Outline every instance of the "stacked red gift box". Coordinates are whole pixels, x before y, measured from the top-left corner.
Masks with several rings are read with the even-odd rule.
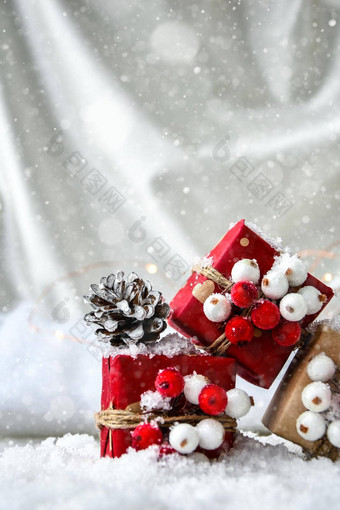
[[[100,284],[91,286],[92,294],[87,298],[94,310],[85,317],[86,322],[98,324],[97,337],[114,348],[103,360],[103,386],[101,411],[95,416],[101,432],[101,455],[115,457],[122,455],[131,447],[138,450],[153,445],[159,449],[161,455],[173,452],[188,455],[198,450],[213,458],[232,447],[237,419],[248,412],[253,401],[246,393],[234,387],[236,373],[248,381],[264,388],[269,388],[294,349],[301,360],[312,336],[307,329],[334,295],[332,290],[307,272],[305,265],[299,257],[286,251],[282,252],[251,225],[242,220],[233,226],[209,254],[193,265],[191,276],[167,306],[160,292],[153,291],[151,285],[132,273],[125,278],[121,272],[102,279]],[[166,322],[189,340],[178,335],[160,336],[166,326]],[[174,338],[181,349],[170,349]],[[265,422],[270,428],[268,410]],[[287,390],[282,385],[280,395]],[[326,433],[325,427],[320,440]]]

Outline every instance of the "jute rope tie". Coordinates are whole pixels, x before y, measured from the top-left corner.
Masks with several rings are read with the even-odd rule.
[[[217,270],[210,266],[206,266],[194,265],[191,270],[204,276],[212,281],[219,286],[228,291],[230,290],[233,285],[233,283],[225,277]],[[204,347],[205,350],[217,356],[225,354],[231,343],[226,337],[224,331],[210,346]],[[251,309],[246,309],[240,314],[243,316],[248,316]]]
[[[194,425],[203,420],[207,419],[207,415],[190,414],[186,415],[170,416],[151,413],[138,413],[127,410],[115,409],[111,406],[110,407],[95,414],[95,419],[97,428],[106,427],[113,430],[123,429],[134,429],[140,424],[145,422],[158,421],[160,426],[168,428],[177,423],[186,423]],[[236,428],[236,420],[226,415],[221,415],[219,416],[213,416],[215,420],[222,424],[226,432],[234,432]]]
[[[212,281],[221,287],[226,290],[230,290],[233,284],[232,282],[225,277],[218,271],[211,266],[204,267],[199,265],[194,265],[191,270],[204,276],[208,279]],[[213,343],[209,346],[204,347],[205,350],[215,355],[223,355],[227,350],[231,344],[226,338],[224,331]]]
[[[309,449],[304,451],[308,459],[320,457],[321,456],[326,457],[334,461],[340,458],[340,450],[331,444],[328,439],[325,437],[314,442],[314,443]]]
[[[198,265],[194,265],[191,270],[200,274],[213,281],[213,282],[227,290],[231,290],[230,289],[234,283],[232,282],[226,278],[218,271],[211,266],[201,267],[203,266]]]
[[[230,290],[233,285],[233,283],[225,277],[217,270],[210,266],[206,266],[194,265],[191,270],[204,276],[212,281],[221,287],[226,290]],[[203,347],[206,351],[218,356],[225,354],[229,347],[230,347],[231,343],[226,337],[224,332],[209,346]],[[295,346],[298,347],[304,343],[305,339],[308,335],[307,331],[302,329],[301,341]],[[251,311],[251,307],[242,311],[241,316],[249,317]],[[265,297],[261,289],[259,293],[259,298]]]

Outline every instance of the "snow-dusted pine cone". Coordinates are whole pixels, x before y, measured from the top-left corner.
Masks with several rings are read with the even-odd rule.
[[[113,345],[136,343],[140,342],[145,343],[153,342],[159,338],[160,334],[166,327],[166,320],[170,311],[169,305],[163,301],[162,294],[157,291],[153,291],[150,282],[142,280],[137,274],[132,272],[125,279],[123,271],[118,271],[117,275],[111,274],[107,277],[101,278],[99,286],[93,283],[90,287],[93,293],[88,296],[84,296],[85,301],[89,303],[94,310],[85,315],[84,319],[88,324],[93,323],[101,326],[95,331],[100,341],[109,342]]]

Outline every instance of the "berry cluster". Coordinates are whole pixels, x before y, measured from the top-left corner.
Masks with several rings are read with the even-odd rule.
[[[239,418],[247,414],[252,404],[250,397],[243,390],[237,389],[226,391],[220,386],[212,383],[207,377],[196,373],[183,377],[181,373],[173,366],[160,371],[155,380],[155,387],[157,395],[165,399],[169,399],[172,404],[168,413],[175,412],[180,408],[181,415],[207,415],[207,419],[202,419],[195,427],[187,423],[178,423],[172,426],[167,438],[166,431],[162,431],[156,420],[151,423],[143,423],[136,427],[132,433],[132,447],[138,450],[145,449],[154,444],[161,445],[160,450],[161,454],[177,451],[182,454],[189,454],[195,451],[197,447],[207,450],[214,450],[220,447],[224,441],[225,433],[223,425],[217,420],[209,417],[221,415],[224,413],[233,418]],[[154,400],[159,404],[159,397]],[[143,394],[140,401],[143,402]]]
[[[309,377],[313,382],[304,387],[301,396],[303,404],[307,411],[303,412],[297,419],[296,424],[298,434],[307,441],[315,441],[322,438],[325,434],[327,429],[327,436],[330,443],[335,447],[340,448],[340,388],[337,382],[337,378],[334,378],[337,368],[332,359],[323,352],[313,358],[309,363],[307,367],[307,372]]]
[[[225,323],[225,336],[231,343],[240,345],[250,342],[254,336],[254,327],[263,330],[271,330],[274,341],[283,346],[292,346],[299,341],[301,333],[300,321],[307,315],[318,313],[327,298],[311,285],[300,288],[296,293],[296,288],[303,284],[307,277],[307,270],[304,264],[297,256],[283,253],[275,262],[270,271],[260,280],[260,270],[256,260],[242,259],[234,264],[231,274],[232,285],[230,293],[213,293],[205,301],[203,307],[205,317],[214,322]],[[233,311],[233,305],[242,311],[235,310]],[[261,289],[263,297],[259,298]]]

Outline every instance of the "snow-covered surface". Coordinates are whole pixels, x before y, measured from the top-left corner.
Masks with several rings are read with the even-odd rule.
[[[212,266],[213,266],[213,257],[211,256],[204,256],[202,257],[195,257],[193,261],[193,266],[197,267],[198,268],[206,268]]]
[[[232,451],[221,460],[210,462],[199,454],[190,457],[171,455],[157,462],[157,452],[153,448],[138,453],[133,451],[119,459],[99,459],[99,442],[89,435],[67,435],[59,439],[49,438],[33,445],[6,447],[0,458],[0,475],[1,497],[0,508],[23,509],[51,509],[83,510],[97,508],[104,509],[155,510],[202,510],[208,508],[215,510],[230,508],[234,510],[262,510],[266,509],[285,510],[289,506],[295,509],[312,510],[337,509],[340,497],[340,462],[334,463],[327,459],[303,460],[300,448],[273,436],[257,438],[253,435],[239,437]]]
[[[104,357],[123,355],[128,355],[134,358],[139,354],[147,355],[151,358],[156,355],[164,355],[170,358],[182,354],[190,354],[207,355],[206,351],[197,347],[188,339],[176,333],[170,333],[161,338],[160,341],[154,344],[146,345],[142,343],[114,347],[110,345],[103,347],[103,353]]]

